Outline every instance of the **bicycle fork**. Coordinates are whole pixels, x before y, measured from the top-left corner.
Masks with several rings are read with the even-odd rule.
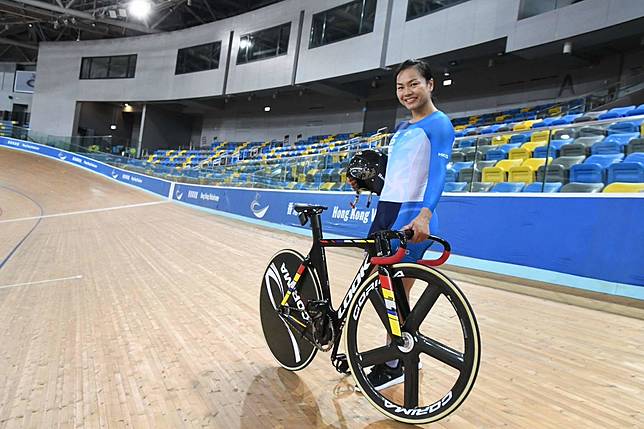
[[[395,288],[392,281],[389,270],[384,266],[378,266],[378,273],[381,289],[381,293],[383,297],[385,304],[389,326],[388,332],[393,339],[402,337],[400,320],[395,295],[401,293],[405,293],[403,287]],[[396,288],[396,293],[393,292]]]

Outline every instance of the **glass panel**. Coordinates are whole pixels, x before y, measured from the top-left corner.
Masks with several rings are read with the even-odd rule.
[[[119,78],[133,78],[136,64],[136,55],[122,55],[124,56],[102,57],[86,57],[82,59],[81,68],[80,79],[96,79]]]
[[[89,79],[91,66],[91,58],[82,58],[80,78],[83,79]]]
[[[115,56],[109,58],[109,66],[108,77],[113,78],[123,78],[127,77],[128,71],[129,56]]]
[[[242,36],[240,40],[237,62],[237,64],[242,64],[251,61],[278,56],[286,53],[288,49],[288,44],[290,32],[290,23],[285,24]]]
[[[195,72],[214,69],[218,69],[220,53],[221,45],[221,41],[187,48],[179,49],[177,57],[177,62],[175,74],[179,74]]]
[[[376,7],[376,0],[357,0],[319,13],[313,15],[309,48],[311,48],[343,40],[373,31]]]
[[[520,4],[519,13],[519,19],[522,19],[534,16],[560,8],[584,1],[585,0],[522,0]]]
[[[90,79],[96,79],[107,78],[108,76],[109,57],[95,57],[97,58],[91,58]]]
[[[407,21],[429,14],[441,9],[461,3],[469,0],[408,0],[407,15]]]

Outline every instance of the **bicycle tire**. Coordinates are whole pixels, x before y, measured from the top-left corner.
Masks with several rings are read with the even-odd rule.
[[[360,350],[366,337],[380,335],[383,344],[388,320],[377,272],[368,277],[357,290],[348,309],[345,337],[345,348],[350,369],[356,383],[364,395],[377,409],[390,418],[406,423],[419,424],[434,422],[447,416],[460,406],[472,389],[479,369],[481,348],[479,330],[472,308],[462,292],[450,279],[435,269],[414,263],[402,263],[391,266],[392,278],[412,278],[427,283],[419,299],[402,327],[403,336],[407,336],[410,346],[403,348],[390,344],[369,350]],[[460,327],[455,322],[447,321],[454,324],[453,333],[457,336],[460,328],[462,335],[462,353],[423,334],[417,326],[428,316],[422,316],[422,308],[429,313],[441,296],[445,296],[449,302],[441,301],[441,310],[450,311],[450,303],[459,320]],[[378,391],[370,383],[365,370],[375,364],[395,359],[402,359],[404,376],[402,400],[394,400],[396,393],[385,395],[386,390]],[[444,360],[430,360],[430,368],[424,368],[423,376],[432,379],[445,375],[449,371],[443,371],[441,365],[452,371],[455,381],[445,394],[440,393],[428,403],[420,404],[421,378],[418,367],[419,358],[423,355],[429,356],[428,351]],[[359,330],[364,308],[373,308],[374,318],[369,327],[368,335]],[[422,387],[423,391],[430,392],[434,386]],[[371,310],[363,318],[368,319]]]
[[[275,254],[271,259],[263,276],[260,292],[260,316],[264,338],[271,353],[281,366],[291,371],[297,371],[306,367],[316,355],[317,349],[279,315],[277,310],[288,287],[288,283],[293,279],[297,270],[304,259],[302,255],[295,250],[285,249]],[[317,276],[308,266],[299,281],[302,287],[297,297],[304,307],[307,301],[321,299],[321,290]]]

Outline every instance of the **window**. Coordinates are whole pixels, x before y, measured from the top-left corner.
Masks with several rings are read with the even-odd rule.
[[[309,48],[313,48],[343,40],[353,37],[372,32],[373,31],[376,8],[376,0],[356,0],[313,15]]]
[[[560,8],[568,6],[582,1],[584,0],[521,0],[519,8],[519,15],[518,19],[522,19],[534,16]]]
[[[175,74],[181,74],[216,69],[218,68],[221,48],[221,41],[180,49],[178,50]]]
[[[134,78],[136,65],[137,55],[125,55],[121,56],[99,57],[83,57],[81,65],[80,79],[104,79],[127,78]]]
[[[282,55],[287,53],[291,22],[281,25],[241,36],[240,40],[237,60],[237,64],[242,64],[253,61]]]
[[[468,0],[408,0],[407,15],[406,21],[409,21],[429,14],[447,7],[462,3]]]

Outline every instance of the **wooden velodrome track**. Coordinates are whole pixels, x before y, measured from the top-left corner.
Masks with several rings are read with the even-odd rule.
[[[266,229],[171,203],[62,163],[0,148],[0,427],[84,427],[357,428],[407,427],[384,417],[353,389],[352,379],[341,376],[331,367],[327,354],[319,354],[309,368],[295,374],[278,368],[263,340],[258,314],[258,289],[266,262],[279,248],[292,247],[305,253],[310,243],[306,237]],[[515,293],[461,280],[460,284],[478,315],[483,347],[481,368],[477,383],[465,403],[451,416],[431,426],[437,428],[644,428],[644,320]],[[334,296],[340,299],[359,262],[357,254],[340,250],[329,254]]]

